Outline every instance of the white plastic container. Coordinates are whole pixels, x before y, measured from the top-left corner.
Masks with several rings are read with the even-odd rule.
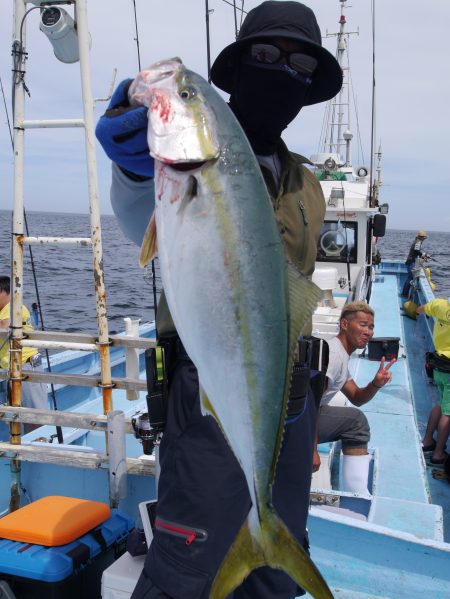
[[[139,577],[142,571],[145,559],[145,555],[136,557],[133,557],[127,552],[123,555],[104,571],[102,575],[101,594],[102,599],[129,599],[135,587]]]

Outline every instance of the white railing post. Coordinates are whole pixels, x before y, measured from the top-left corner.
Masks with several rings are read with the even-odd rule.
[[[139,351],[134,348],[126,348],[125,357],[126,355],[126,371],[125,376],[128,378],[139,379]],[[139,327],[140,319],[132,319],[128,317],[124,318],[125,328],[125,336],[138,337],[139,335]],[[136,390],[127,390],[127,400],[135,400],[139,398],[139,392]]]

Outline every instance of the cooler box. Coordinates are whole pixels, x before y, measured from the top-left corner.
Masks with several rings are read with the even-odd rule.
[[[134,522],[129,516],[114,509],[110,513],[110,517],[88,532],[66,544],[54,546],[46,546],[28,542],[10,540],[5,538],[0,538],[0,578],[8,582],[17,599],[101,599],[101,576],[103,571],[125,551],[126,539],[129,533],[134,527]],[[20,510],[13,514],[19,514]]]

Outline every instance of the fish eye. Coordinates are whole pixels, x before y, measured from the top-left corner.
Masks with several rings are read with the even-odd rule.
[[[187,88],[183,88],[179,93],[179,96],[184,100],[189,100],[196,96],[196,90],[190,87],[185,87]]]

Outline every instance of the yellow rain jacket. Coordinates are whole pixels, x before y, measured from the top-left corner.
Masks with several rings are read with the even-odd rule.
[[[433,335],[434,344],[436,353],[444,356],[450,359],[450,302],[446,299],[435,299],[425,305],[424,308],[426,315],[436,318]]]
[[[7,342],[0,348],[0,367],[6,370],[9,366],[9,346]],[[33,330],[30,314],[28,310],[25,306],[22,306],[22,325],[24,330]],[[24,347],[22,351],[22,364],[26,363],[31,357],[38,353],[36,348],[28,347]],[[10,305],[8,302],[0,312],[0,320],[10,320]]]

